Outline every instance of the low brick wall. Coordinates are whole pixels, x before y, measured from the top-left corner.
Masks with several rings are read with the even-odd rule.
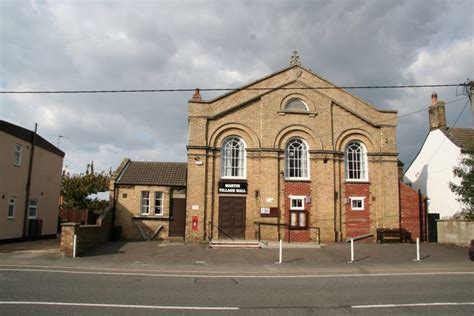
[[[474,239],[474,220],[438,220],[437,225],[438,243],[445,244],[452,244],[460,246],[469,246],[472,239]]]
[[[61,240],[60,248],[64,256],[73,257],[74,235],[77,235],[76,244],[76,256],[95,246],[110,240],[110,237],[112,225],[112,208],[108,207],[104,212],[97,220],[97,225],[80,225],[76,223],[62,223]]]

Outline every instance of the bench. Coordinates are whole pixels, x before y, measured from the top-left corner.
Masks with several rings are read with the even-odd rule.
[[[381,228],[377,229],[377,242],[379,242],[383,244],[385,241],[389,241],[410,242],[411,244],[412,240],[411,237],[411,233],[404,229],[394,228],[395,229],[389,228]]]

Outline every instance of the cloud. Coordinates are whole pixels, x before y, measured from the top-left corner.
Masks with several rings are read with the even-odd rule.
[[[287,66],[291,52],[298,49],[303,65],[338,85],[358,85],[461,82],[472,73],[472,28],[466,27],[465,21],[472,21],[471,1],[275,1],[270,4],[266,1],[92,1],[70,2],[44,1],[0,1],[0,88],[11,90],[44,90],[202,88],[238,87]],[[97,170],[115,169],[123,157],[147,160],[186,161],[187,102],[193,93],[176,93],[37,95],[0,95],[0,118],[31,129],[38,121],[40,134],[56,144],[59,135],[68,136],[59,143],[66,152],[65,164],[73,171],[83,171],[87,163],[94,159]],[[350,91],[381,109],[398,109],[401,114],[428,106],[431,89],[356,90]],[[398,133],[400,157],[406,162],[412,159],[427,132],[427,113],[421,113],[400,119]],[[448,122],[453,122],[465,102],[461,101],[448,107]],[[454,89],[439,89],[440,98],[448,100],[456,97]],[[203,98],[214,98],[218,93],[203,92]],[[463,118],[458,125],[470,123]]]

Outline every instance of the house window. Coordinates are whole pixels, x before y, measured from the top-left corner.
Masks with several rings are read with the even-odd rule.
[[[16,198],[13,197],[9,198],[8,214],[8,218],[12,219],[13,217],[14,219],[15,207],[15,199]]]
[[[286,166],[285,170],[287,179],[308,179],[308,157],[308,151],[306,143],[302,140],[298,138],[294,138],[289,141],[286,148],[285,158],[286,162]]]
[[[150,211],[150,201],[149,197],[150,193],[149,191],[142,191],[141,194],[141,214],[144,215],[149,215]]]
[[[289,100],[288,101],[285,105],[285,110],[294,111],[308,111],[308,107],[307,106],[301,99],[295,98],[293,98]]]
[[[154,214],[157,215],[163,215],[163,192],[155,192],[155,199]]]
[[[307,228],[307,211],[303,210],[305,209],[305,197],[303,196],[290,196],[290,227],[294,229],[303,229]]]
[[[38,201],[36,200],[30,200],[29,204],[28,213],[28,218],[31,219],[36,219],[37,217],[37,211]]]
[[[236,137],[229,137],[224,140],[221,151],[221,177],[226,178],[245,178],[246,167],[245,154],[245,144],[240,138]]]
[[[365,198],[366,197],[351,197],[350,200],[351,206],[351,210],[364,210],[365,208],[364,204]]]
[[[17,144],[15,146],[14,160],[14,164],[20,166],[21,164],[22,146],[23,145]]]
[[[305,196],[290,196],[290,206],[291,210],[304,210],[305,202],[304,204],[305,198]]]
[[[357,141],[353,141],[348,144],[346,148],[345,157],[345,161],[346,169],[345,167],[346,175],[346,180],[355,181],[368,181],[367,162],[367,152],[366,148],[362,143]]]

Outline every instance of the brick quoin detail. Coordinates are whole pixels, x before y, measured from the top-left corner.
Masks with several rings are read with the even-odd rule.
[[[311,183],[307,182],[285,182],[284,194],[285,200],[284,206],[285,210],[285,224],[290,224],[290,208],[291,210],[290,200],[289,196],[311,196]],[[284,239],[288,241],[288,237],[291,237],[290,242],[310,242],[310,234],[309,230],[291,230],[290,236],[288,233],[288,229],[285,228]],[[311,210],[312,206],[313,205],[305,202],[305,209],[308,213],[307,221],[307,225],[310,226],[312,213]]]
[[[345,198],[349,199],[345,206],[346,230],[346,237],[354,237],[371,233],[370,232],[370,183],[345,183],[344,186],[345,194]],[[350,201],[349,197],[365,197],[364,204],[364,210],[352,210]]]
[[[424,240],[424,235],[424,227],[426,227],[426,211],[423,196],[420,197],[417,191],[407,185],[403,183],[400,183],[400,197],[401,219],[401,228],[405,229],[411,233],[411,238],[413,239],[420,238],[420,240]],[[420,217],[420,201],[422,209],[421,220]],[[422,226],[422,231],[420,235],[420,219]]]

